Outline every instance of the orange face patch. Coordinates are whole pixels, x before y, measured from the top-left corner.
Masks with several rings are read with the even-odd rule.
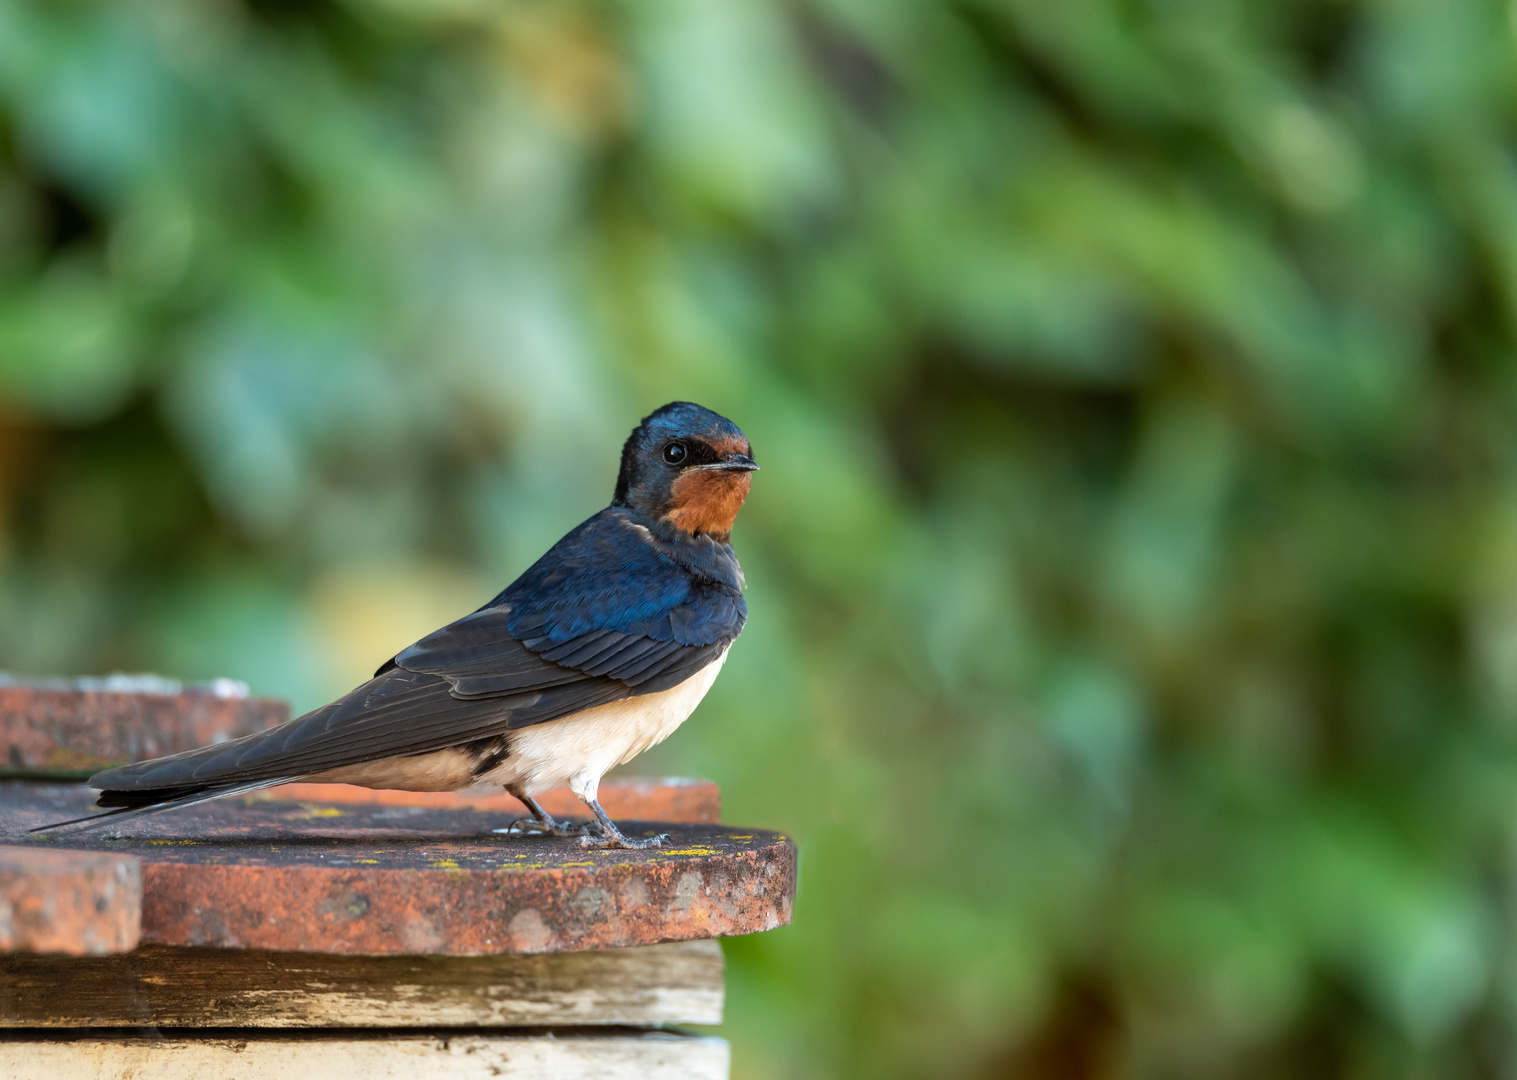
[[[678,528],[693,534],[701,534],[724,540],[729,536],[736,517],[750,489],[751,474],[747,472],[730,472],[698,469],[685,472],[676,479],[670,489],[674,508],[664,515],[664,520]],[[746,444],[742,444],[742,452],[746,452]]]
[[[746,456],[750,454],[750,445],[747,439],[740,435],[726,436],[719,440],[708,443],[720,458],[735,454],[740,454]]]

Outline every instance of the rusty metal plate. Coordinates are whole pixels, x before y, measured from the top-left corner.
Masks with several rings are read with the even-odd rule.
[[[75,956],[102,956],[135,949],[140,939],[142,883],[140,861],[128,855],[89,851],[49,850],[33,846],[0,846],[0,952],[54,953]]]
[[[720,796],[718,786],[712,781],[680,778],[645,779],[609,778],[602,780],[599,791],[601,805],[615,821],[624,818],[670,822],[714,822],[720,819]],[[419,792],[372,789],[348,785],[293,783],[267,789],[255,796],[262,799],[308,801],[330,804],[365,804],[487,811],[518,817],[528,813],[523,805],[498,787],[489,790],[453,792]],[[584,806],[566,786],[542,794],[537,801],[553,816],[572,816],[584,814]]]
[[[103,831],[52,836],[31,843],[59,850],[99,850],[139,856],[143,870],[142,940],[150,943],[376,955],[470,955],[571,951],[750,933],[789,923],[795,887],[795,848],[788,838],[771,832],[706,824],[620,823],[630,837],[668,831],[674,842],[663,848],[637,852],[587,850],[573,840],[492,835],[510,816],[468,810],[247,800],[225,800],[123,824],[119,839]],[[22,843],[26,827],[87,812],[91,795],[83,786],[0,783],[0,843]]]
[[[147,692],[98,688],[113,685],[111,680],[60,680],[33,684],[0,681],[0,774],[83,778],[100,769],[186,750],[261,730],[290,719],[289,706],[283,701],[218,693],[215,687],[178,688],[177,682],[155,680],[161,689]]]

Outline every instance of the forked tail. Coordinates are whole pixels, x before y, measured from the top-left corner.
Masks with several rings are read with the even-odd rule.
[[[139,817],[167,810],[195,805],[224,797],[261,789],[292,781],[297,777],[284,777],[235,783],[182,788],[165,788],[141,790],[104,790],[96,805],[111,808],[104,812],[39,826],[28,830],[31,835],[67,828],[74,828],[78,831],[96,828],[113,821]]]

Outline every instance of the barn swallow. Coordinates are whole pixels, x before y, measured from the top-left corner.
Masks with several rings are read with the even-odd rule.
[[[504,831],[580,837],[585,846],[617,848],[656,846],[667,838],[627,839],[596,799],[602,775],[671,735],[709,691],[746,619],[742,572],[730,544],[731,529],[757,469],[747,438],[733,422],[692,402],[673,402],[646,416],[626,440],[612,503],[571,531],[488,604],[413,643],[380,666],[373,677],[340,699],[279,726],[231,741],[99,772],[88,780],[109,812],[45,827],[96,823],[119,814],[155,812],[297,780],[418,791],[450,791],[482,783],[503,785],[531,814]],[[566,783],[593,814],[593,823],[576,827],[552,819],[534,796]]]

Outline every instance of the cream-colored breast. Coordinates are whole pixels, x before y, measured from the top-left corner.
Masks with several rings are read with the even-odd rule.
[[[691,714],[712,686],[728,654],[726,649],[719,658],[670,690],[641,695],[585,710],[568,717],[511,731],[507,760],[479,780],[489,783],[514,786],[531,796],[567,783],[581,799],[597,799],[599,779],[607,772],[667,738]]]

